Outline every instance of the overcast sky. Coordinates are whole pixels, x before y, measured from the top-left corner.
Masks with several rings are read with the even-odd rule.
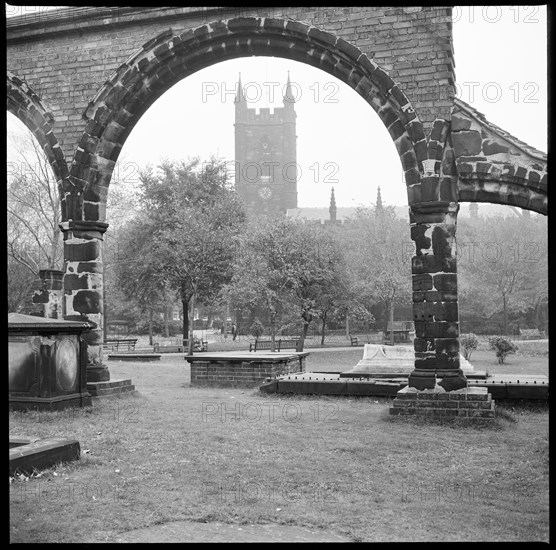
[[[122,151],[125,162],[156,164],[161,157],[178,158],[198,156],[206,160],[213,153],[234,162],[234,92],[240,72],[251,107],[282,106],[283,88],[289,71],[297,101],[297,156],[299,167],[298,206],[328,206],[331,186],[335,187],[336,202],[341,207],[375,202],[377,186],[381,186],[382,199],[389,204],[408,204],[399,158],[389,134],[372,108],[352,89],[327,73],[304,64],[279,58],[256,57],[231,60],[206,68],[181,81],[163,95],[145,114],[131,133]],[[454,7],[454,42],[458,96],[484,114],[488,120],[540,150],[547,151],[547,34],[545,6],[487,7]]]

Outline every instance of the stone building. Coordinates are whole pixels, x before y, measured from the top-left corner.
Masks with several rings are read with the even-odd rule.
[[[289,72],[283,98],[283,107],[257,109],[248,107],[241,81],[239,77],[235,102],[235,179],[236,191],[244,200],[249,213],[286,213],[287,209],[297,208],[296,115],[294,106],[295,100],[291,88]]]

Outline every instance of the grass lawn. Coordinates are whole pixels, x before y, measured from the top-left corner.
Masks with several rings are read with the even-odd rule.
[[[330,529],[359,541],[548,541],[548,406],[499,408],[500,416],[491,426],[432,423],[388,415],[390,398],[347,398],[263,395],[252,389],[202,389],[189,387],[189,365],[179,356],[163,356],[161,363],[108,363],[113,378],[131,378],[138,391],[134,396],[97,399],[91,408],[56,413],[10,412],[10,435],[76,438],[80,443],[83,457],[78,462],[59,466],[27,480],[14,479],[10,486],[10,542],[110,542],[121,532],[176,520],[215,521],[238,524],[271,523]],[[315,352],[310,359],[337,365],[343,352],[348,369],[362,357],[362,348],[339,352]],[[518,356],[511,356],[507,367],[518,368]]]

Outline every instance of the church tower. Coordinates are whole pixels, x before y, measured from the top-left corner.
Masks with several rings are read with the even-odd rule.
[[[235,102],[235,182],[236,192],[243,198],[249,214],[260,214],[285,213],[289,209],[297,208],[297,199],[296,126],[295,99],[292,93],[289,72],[283,98],[283,107],[274,108],[272,113],[270,108],[260,108],[259,112],[254,108],[248,108],[241,81],[241,74],[239,77]]]

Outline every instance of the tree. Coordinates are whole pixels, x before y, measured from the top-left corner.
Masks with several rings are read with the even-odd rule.
[[[202,166],[198,158],[185,162],[163,161],[156,171],[149,167],[140,173],[142,195],[140,201],[142,212],[140,220],[141,228],[137,235],[129,234],[123,242],[126,248],[133,238],[137,244],[132,253],[138,262],[133,276],[150,300],[160,299],[164,290],[171,289],[178,293],[183,305],[183,334],[189,336],[189,353],[192,353],[193,333],[193,313],[198,301],[212,302],[220,297],[220,290],[231,277],[234,239],[239,232],[245,219],[245,212],[241,201],[228,183],[222,161],[214,158]],[[158,285],[159,292],[154,291]]]
[[[265,219],[256,219],[248,228],[241,243],[241,253],[236,257],[232,282],[226,289],[235,307],[246,308],[265,307],[270,314],[272,350],[275,350],[276,318],[280,310],[292,311],[301,320],[302,328],[297,350],[302,352],[310,323],[319,315],[327,296],[332,298],[334,286],[339,286],[341,277],[339,267],[343,263],[339,248],[331,236],[319,226],[302,221],[278,216]]]
[[[25,129],[18,134],[12,133],[10,137],[11,148],[9,148],[7,205],[8,223],[7,239],[8,255],[37,277],[40,269],[61,269],[63,264],[63,255],[62,234],[59,224],[61,220],[60,196],[57,184],[45,154],[40,148],[34,136],[29,130]]]
[[[383,321],[383,328],[386,332],[389,320],[393,320],[393,309],[396,302],[411,300],[410,258],[408,238],[409,231],[407,222],[397,217],[392,207],[377,206],[370,208],[358,208],[354,218],[346,229],[344,247],[350,249],[350,253],[347,257],[347,267],[350,280],[351,294],[353,298],[352,307],[359,307],[368,312],[374,304],[383,303],[388,314]]]
[[[488,318],[498,312],[502,312],[503,333],[508,335],[510,315],[522,315],[530,308],[534,308],[540,296],[547,293],[547,236],[545,219],[538,216],[523,216],[517,217],[513,216],[481,218],[474,220],[462,220],[458,238],[458,262],[460,298],[461,308],[464,316],[474,312]]]
[[[12,257],[8,255],[7,268],[8,290],[8,312],[20,312],[32,306],[30,290],[35,282],[35,275],[24,265],[18,262]]]
[[[153,345],[153,318],[155,309],[163,303],[165,296],[168,291],[168,283],[159,267],[160,258],[156,255],[150,242],[152,233],[151,221],[146,214],[142,213],[129,223],[121,233],[121,243],[120,252],[116,266],[117,282],[119,288],[127,299],[137,303],[141,312],[148,314],[149,328],[149,344]]]

